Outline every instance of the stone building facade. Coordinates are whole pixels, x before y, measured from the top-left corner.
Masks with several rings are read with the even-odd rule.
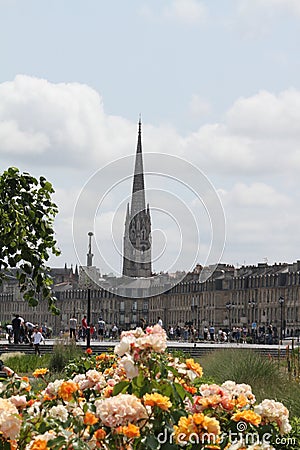
[[[230,265],[220,264],[210,279],[200,284],[198,273],[188,273],[184,281],[169,289],[167,283],[165,293],[149,297],[137,296],[137,292],[132,294],[135,298],[121,296],[117,287],[109,291],[102,289],[91,289],[91,323],[96,324],[101,315],[109,327],[116,323],[122,330],[137,326],[143,317],[149,325],[156,323],[159,315],[162,319],[165,327],[189,324],[193,324],[201,334],[204,326],[212,324],[218,329],[239,326],[251,327],[252,322],[256,322],[258,326],[265,326],[270,323],[279,328],[282,324],[286,335],[296,335],[300,327],[300,260],[292,264],[281,264],[269,265],[264,263],[253,266],[244,266],[237,268]],[[77,289],[74,278],[74,288],[56,291],[57,305],[61,311],[61,316],[54,316],[48,312],[48,304],[42,300],[37,307],[31,309],[19,294],[17,289],[8,292],[3,285],[0,297],[0,319],[2,324],[11,322],[13,315],[17,313],[29,321],[42,324],[44,323],[53,328],[54,333],[68,329],[69,320],[72,314],[79,319],[87,312],[87,289]],[[282,303],[278,302],[280,298],[284,299]]]

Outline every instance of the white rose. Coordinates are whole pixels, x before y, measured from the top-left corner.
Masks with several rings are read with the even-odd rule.
[[[131,347],[131,344],[135,342],[135,338],[132,336],[125,336],[121,339],[120,343],[115,346],[115,350],[114,351],[118,356],[122,356],[129,352]]]
[[[138,375],[138,368],[135,364],[131,356],[129,355],[127,355],[122,358],[120,362],[120,366],[124,368],[126,372],[126,375],[130,380]]]

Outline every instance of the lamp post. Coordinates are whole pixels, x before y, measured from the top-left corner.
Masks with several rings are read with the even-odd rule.
[[[87,336],[86,334],[87,342],[86,347],[87,349],[90,348],[90,341],[91,337],[90,332],[91,314],[91,290],[89,287],[87,290],[87,331],[86,329]]]
[[[280,310],[280,343],[282,346],[283,342],[283,311],[284,301],[285,301],[284,297],[280,296],[279,298]]]
[[[257,324],[256,319],[255,310],[257,303],[253,300],[252,300],[248,302],[248,306],[250,307],[252,311],[251,316],[251,331],[253,342],[254,343],[256,342],[257,328]]]
[[[232,327],[231,320],[232,319],[231,314],[232,309],[234,306],[234,304],[230,302],[229,303],[225,303],[227,304],[225,305],[228,312],[228,316],[229,328],[229,332],[231,332],[231,325]]]
[[[193,315],[193,324],[195,321],[196,330],[197,334],[197,338],[199,338],[199,332],[200,332],[199,328],[199,324],[198,307],[198,299],[195,300],[193,296],[192,301],[191,310],[193,313],[195,312],[195,316],[196,318],[194,320],[194,314]]]
[[[91,314],[91,279],[88,272],[90,267],[92,267],[92,262],[93,258],[91,240],[93,235],[92,231],[88,232],[89,240],[87,258],[86,284],[87,286],[87,331],[86,329],[87,346],[86,344],[87,350],[90,346],[90,340],[91,336],[90,336]]]

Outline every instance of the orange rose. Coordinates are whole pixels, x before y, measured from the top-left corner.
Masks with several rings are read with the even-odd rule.
[[[74,381],[64,381],[61,385],[58,390],[58,395],[65,401],[71,401],[73,398],[73,394],[79,390],[79,388],[78,384],[73,382]]]
[[[106,433],[104,429],[100,428],[99,429],[95,431],[94,436],[98,442],[99,441],[105,439],[106,435]]]
[[[136,438],[140,436],[140,431],[139,427],[133,424],[129,423],[128,426],[124,426],[123,429],[123,433],[126,437],[131,438]]]
[[[84,424],[87,425],[93,425],[97,423],[98,421],[98,420],[94,414],[88,411],[87,411],[84,417]]]
[[[47,446],[47,442],[46,440],[38,439],[39,440],[35,440],[31,446],[31,450],[45,450],[50,448]]]

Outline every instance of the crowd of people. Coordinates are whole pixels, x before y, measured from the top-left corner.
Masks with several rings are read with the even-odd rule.
[[[255,322],[249,327],[236,327],[215,329],[214,325],[206,326],[201,330],[189,322],[185,325],[169,326],[166,330],[169,339],[174,341],[195,342],[204,341],[202,342],[235,343],[261,343],[272,344],[278,342],[278,333],[277,329],[271,325],[257,327]],[[24,320],[23,318],[16,314],[11,323],[6,326],[6,332],[9,343],[17,344],[28,344],[34,346],[36,355],[40,355],[40,345],[47,338],[51,338],[51,330],[48,329],[45,324],[41,326]],[[88,326],[86,314],[79,322],[74,315],[69,319],[69,337],[77,342],[80,341],[85,341],[89,331],[91,340],[97,341],[112,340],[118,340],[123,329],[115,324],[108,326],[102,317],[100,316],[96,324],[91,324]],[[148,325],[143,317],[138,324],[141,328],[145,329]],[[161,317],[158,317],[156,323],[164,327]]]
[[[20,344],[28,344],[34,347],[35,354],[41,357],[40,344],[45,341],[45,338],[51,338],[51,330],[45,325],[34,324],[30,322],[25,320],[16,313],[11,323],[6,325],[6,336],[9,343]]]
[[[91,323],[89,327],[87,321],[87,317],[88,316],[84,315],[79,323],[75,316],[71,316],[69,323],[69,335],[70,339],[74,339],[76,341],[85,341],[89,330],[91,340],[97,340],[101,341],[109,339],[112,340],[118,340],[121,331],[115,323],[111,326],[108,326],[101,316],[96,324]]]
[[[271,323],[267,326],[262,326],[258,327],[253,323],[250,328],[243,326],[245,327],[220,328],[216,330],[213,324],[204,327],[202,332],[192,325],[178,326],[174,327],[169,325],[168,332],[168,336],[170,340],[184,341],[188,342],[205,341],[203,342],[234,343],[248,343],[271,344],[278,343],[278,331]]]

